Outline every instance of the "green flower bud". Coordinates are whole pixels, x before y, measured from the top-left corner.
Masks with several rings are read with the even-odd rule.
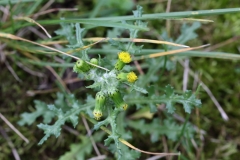
[[[94,118],[97,120],[99,120],[102,116],[103,115],[102,110],[105,104],[106,99],[105,95],[101,92],[99,92],[96,94],[95,101],[95,107],[93,111]]]
[[[126,63],[130,63],[132,59],[131,58],[130,54],[129,53],[125,51],[121,51],[118,55],[118,60],[116,64],[115,65],[115,69],[119,70],[123,70],[122,69],[125,65]]]
[[[83,60],[81,59],[77,61],[76,64],[76,68],[84,72],[88,72],[91,68],[89,64],[88,64]]]
[[[134,72],[127,73],[121,72],[117,75],[117,79],[119,79],[121,81],[127,81],[131,83],[134,83],[137,79],[138,78]]]
[[[122,108],[120,109],[126,110],[128,106],[124,101],[119,91],[118,90],[114,90],[116,91],[109,93],[110,98],[111,97],[115,104],[117,108]]]
[[[90,63],[97,65],[98,65],[98,59],[94,58],[93,57],[90,61]],[[93,68],[96,67],[91,65],[92,69]]]

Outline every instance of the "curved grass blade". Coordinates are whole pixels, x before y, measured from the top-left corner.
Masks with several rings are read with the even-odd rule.
[[[49,38],[53,38],[51,36],[44,27],[34,20],[28,17],[17,17],[13,19],[18,20],[24,20],[30,23],[36,24],[38,26],[42,29]]]

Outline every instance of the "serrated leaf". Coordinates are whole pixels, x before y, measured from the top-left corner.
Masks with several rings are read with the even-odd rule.
[[[71,115],[69,118],[69,119],[71,122],[74,128],[75,128],[78,123],[78,116],[76,115]],[[78,112],[77,114],[79,114]]]
[[[144,94],[147,94],[148,92],[146,89],[139,87],[134,84],[126,82],[123,82],[128,85],[129,85],[131,90],[137,90],[135,91],[140,92]]]
[[[81,136],[81,143],[75,144],[71,144],[70,147],[70,151],[65,153],[65,154],[60,157],[60,160],[74,160],[72,159],[78,160],[82,160],[86,159],[85,156],[91,153],[92,149],[92,143],[91,145],[90,141],[88,137]]]
[[[72,45],[76,44],[76,40],[74,34],[73,35],[74,31],[74,26],[73,24],[69,24],[62,22],[59,24],[61,25],[61,29],[56,30],[55,33],[58,35],[66,37],[66,38],[70,44],[71,45]]]
[[[117,131],[119,135],[120,133],[121,137],[122,138],[126,140],[132,139],[132,135],[131,131],[127,130],[129,131],[126,131],[126,127],[127,125],[125,121],[125,115],[123,112],[119,114],[116,121],[117,127]]]
[[[86,87],[87,88],[96,88],[100,86],[101,86],[102,83],[98,82],[94,82],[93,84]]]
[[[143,9],[142,11],[143,7],[139,5],[137,6],[137,10],[134,10],[133,13],[134,17],[142,17]]]
[[[146,60],[146,62],[148,67],[148,71],[147,71],[146,75],[142,76],[140,76],[138,81],[137,83],[143,87],[144,87],[151,82],[155,82],[161,78],[157,72],[160,72],[158,71],[162,69],[160,68],[166,67],[167,70],[170,70],[174,68],[175,66],[175,64],[171,61],[167,59],[164,58],[166,57],[162,57],[158,58],[150,59]]]
[[[54,105],[50,105],[49,108],[56,114],[54,115],[58,117],[58,120],[52,125],[43,124],[39,124],[38,127],[44,131],[45,136],[40,140],[39,144],[41,144],[45,141],[48,140],[46,139],[52,135],[53,135],[56,137],[58,137],[60,135],[61,131],[61,126],[67,122],[65,121],[70,121],[73,125],[75,128],[78,123],[78,114],[82,111],[86,111],[93,106],[94,106],[94,101],[90,101],[89,99],[89,103],[87,103],[83,105],[78,105],[78,107],[75,106],[74,109],[72,106],[71,108],[69,107],[68,111],[64,113],[61,109],[57,109]]]
[[[119,160],[134,160],[139,159],[140,155],[141,155],[141,153],[135,150],[130,149],[126,146],[124,144],[120,143],[119,145],[119,149],[117,149],[115,145],[111,144],[109,148],[112,153],[114,153],[115,158]],[[120,149],[122,154],[119,154],[118,151]]]
[[[59,109],[54,106],[56,105],[48,105],[48,109],[55,113],[55,115],[58,115],[60,119],[62,117],[63,113],[61,108]]]
[[[144,120],[134,121],[129,121],[128,124],[131,127],[135,129],[140,131],[142,134],[146,134],[146,133],[150,134],[152,143],[153,142],[157,142],[160,138],[160,136],[164,135],[168,137],[170,139],[174,141],[176,141],[181,133],[182,129],[184,125],[179,125],[177,124],[173,121],[169,119],[164,120],[162,124],[160,120],[160,119],[155,118],[151,123],[147,124]],[[193,135],[194,129],[189,125],[187,125],[184,132],[184,137],[193,137]]]
[[[126,51],[126,47],[125,46],[122,42],[118,41],[116,41],[110,38],[108,42],[113,46],[120,50],[121,51]]]
[[[78,23],[75,24],[76,32],[76,36],[77,42],[76,46],[79,47],[84,47],[84,44],[82,40],[82,34],[85,29],[80,27],[80,24]]]
[[[93,148],[92,145],[90,138],[91,137],[81,136],[80,135],[81,142],[72,144],[70,146],[70,151],[65,152],[59,159],[62,160],[74,160],[72,159],[80,160],[84,160],[86,159],[86,155],[89,155],[92,151]],[[100,142],[105,134],[104,132],[97,132],[96,134],[95,132],[93,136],[92,136],[95,142]]]
[[[108,138],[104,140],[104,144],[105,146],[109,146],[110,144],[113,140],[111,137],[108,137]]]
[[[43,102],[36,100],[34,102],[35,106],[33,106],[37,109],[35,111],[31,113],[25,112],[22,114],[21,115],[22,118],[19,122],[18,120],[18,124],[22,126],[28,124],[26,125],[30,125],[35,122],[38,117],[43,116],[43,122],[45,123],[49,123],[51,122],[53,117],[55,116],[53,112],[49,110],[48,109],[47,104]]]
[[[174,113],[176,109],[174,106],[175,103],[180,103],[182,104],[185,111],[185,112],[190,113],[191,113],[191,109],[195,107],[193,106],[200,107],[201,107],[201,102],[200,100],[196,98],[195,94],[191,94],[191,92],[190,91],[186,91],[183,95],[178,95],[174,93],[174,88],[169,85],[167,85],[164,89],[165,94],[161,96],[156,96],[154,95],[150,97],[144,97],[140,96],[136,97],[137,98],[131,97],[126,99],[127,103],[132,104],[136,104],[140,103],[144,104],[148,104],[152,112],[153,110],[153,106],[154,106],[159,103],[163,103],[166,104],[166,108],[169,113]]]
[[[180,44],[184,44],[190,40],[194,39],[198,36],[195,32],[197,29],[201,27],[201,23],[199,22],[195,22],[191,25],[187,25],[185,22],[181,27],[181,34],[177,39],[175,42],[175,43]]]

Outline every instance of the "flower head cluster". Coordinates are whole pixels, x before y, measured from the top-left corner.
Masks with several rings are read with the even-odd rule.
[[[110,98],[114,103],[117,109],[123,110],[127,110],[128,106],[124,100],[122,95],[119,90],[119,86],[120,82],[126,82],[133,83],[138,79],[137,75],[133,72],[126,73],[126,72],[121,71],[125,65],[131,62],[132,61],[130,53],[125,51],[121,51],[118,55],[118,60],[115,65],[115,68],[111,71],[106,73],[100,72],[98,72],[96,67],[93,66],[98,64],[98,59],[94,58],[90,59],[90,63],[86,61],[82,60],[78,60],[75,65],[74,67],[74,71],[78,73],[84,73],[87,79],[90,79],[95,81],[95,86],[100,86],[101,90],[101,91],[96,94],[95,101],[95,107],[93,111],[93,115],[96,120],[100,120],[103,115],[104,108],[106,101],[107,98]],[[90,65],[90,64],[94,64],[94,65]]]

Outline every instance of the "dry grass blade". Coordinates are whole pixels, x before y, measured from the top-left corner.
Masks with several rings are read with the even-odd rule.
[[[58,41],[44,41],[40,42],[40,44],[45,45],[50,45],[61,44],[65,44],[69,42],[65,40],[60,40]]]
[[[165,52],[156,53],[144,56],[137,57],[133,60],[140,60],[149,58],[153,58],[162,56],[174,54],[187,51],[194,50],[202,48],[209,46],[209,44],[205,45],[204,45],[196,47],[188,48],[173,50]]]
[[[77,57],[66,53],[51,47],[37,43],[23,38],[16,36],[11,34],[3,33],[0,32],[0,37],[5,38],[11,39],[14,40],[19,40],[34,44],[48,49],[54,51],[65,55],[73,58],[77,60],[79,60],[81,59]],[[86,63],[90,64],[91,65],[104,70],[109,71],[109,70],[105,68],[91,63],[86,61]]]
[[[173,20],[186,21],[191,21],[196,22],[196,21],[200,22],[209,23],[210,22],[211,23],[215,22],[213,20],[203,19],[189,18],[169,18],[166,20]]]
[[[121,142],[127,146],[137,151],[147,154],[155,155],[170,156],[178,156],[181,154],[179,153],[164,153],[150,152],[142,150],[138,148],[137,148],[125,140],[121,138],[119,138],[120,143]]]
[[[116,41],[127,42],[132,42],[147,43],[162,44],[163,44],[179,47],[190,47],[185,45],[173,43],[172,42],[162,41],[157,40],[145,39],[138,39],[122,38],[110,38]],[[96,41],[100,41],[101,39],[105,39],[102,37],[93,37],[91,38],[85,38],[82,40],[87,41],[91,41],[95,42]],[[106,39],[103,41],[107,42],[111,39],[109,38],[105,38]]]
[[[24,20],[30,22],[28,23],[33,23],[40,27],[45,33],[49,38],[53,38],[51,36],[44,27],[39,24],[39,23],[32,19],[28,17],[16,17],[13,19],[18,20]]]

